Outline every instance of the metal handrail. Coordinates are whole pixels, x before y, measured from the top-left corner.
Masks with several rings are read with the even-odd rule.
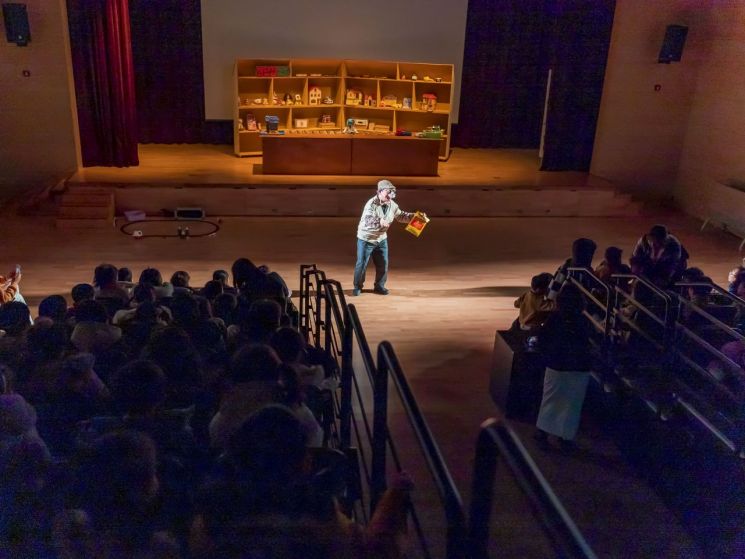
[[[388,375],[392,378],[403,406],[420,446],[423,450],[428,467],[437,487],[438,494],[444,509],[447,523],[447,558],[463,558],[466,547],[465,534],[466,522],[462,500],[443,458],[439,448],[413,394],[390,342],[384,341],[378,346],[378,372],[375,385],[375,415],[374,448],[378,449],[377,464],[377,474],[385,473],[385,444],[388,439],[387,422],[387,403]],[[385,488],[379,484],[374,488],[378,491]]]
[[[478,437],[473,474],[472,499],[470,510],[469,545],[470,557],[474,559],[488,559],[489,522],[491,513],[498,457],[502,457],[513,477],[528,499],[544,531],[552,543],[558,557],[575,559],[594,559],[596,556],[588,544],[517,436],[503,418],[490,418],[483,423]]]

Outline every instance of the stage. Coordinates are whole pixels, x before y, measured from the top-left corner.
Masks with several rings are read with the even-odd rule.
[[[381,176],[339,175],[274,175],[262,174],[262,157],[235,158],[229,145],[172,145],[144,144],[139,146],[140,166],[126,168],[92,167],[81,169],[65,182],[66,192],[82,200],[85,194],[111,192],[116,215],[128,210],[143,210],[149,215],[158,215],[161,209],[180,207],[202,207],[212,216],[282,215],[287,216],[357,216]],[[637,205],[626,195],[618,193],[609,181],[581,172],[541,172],[536,150],[492,150],[455,148],[447,161],[440,162],[437,177],[389,177],[399,188],[399,200],[404,208],[422,209],[432,216],[625,216],[638,214]],[[63,203],[60,218],[82,219],[85,211],[78,209],[65,216]]]

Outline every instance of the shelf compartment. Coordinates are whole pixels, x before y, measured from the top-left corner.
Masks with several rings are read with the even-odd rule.
[[[390,110],[379,110],[375,108],[347,106],[344,109],[344,120],[351,118],[358,119],[364,119],[368,120],[368,127],[370,122],[376,125],[389,126],[389,132],[394,132],[394,111]],[[369,128],[358,127],[359,131],[369,130]]]
[[[345,65],[347,78],[384,78],[393,79],[397,78],[397,64],[394,62],[374,61],[346,60]]]
[[[267,98],[268,101],[271,102],[271,78],[239,78],[237,95],[240,100],[239,105],[243,106],[248,105],[252,105],[255,99]]]
[[[295,96],[300,94],[300,103],[303,104],[307,102],[305,94],[306,78],[288,77],[279,77],[272,80],[272,94],[276,94],[280,101],[284,100],[285,95],[288,94],[292,97],[293,105],[295,102]]]
[[[445,84],[429,82],[415,82],[414,88],[415,90],[415,103],[413,108],[421,110],[421,103],[423,99],[423,94],[431,93],[437,96],[437,102],[434,110],[449,113],[451,101],[451,88],[450,84]]]
[[[386,96],[392,95],[397,98],[397,103],[403,104],[403,98],[408,98],[412,104],[414,101],[414,88],[411,83],[386,80],[380,80],[380,104]],[[413,108],[413,104],[409,106]]]
[[[287,128],[289,123],[290,113],[289,107],[279,106],[266,106],[263,105],[259,106],[239,107],[239,117],[246,127],[248,114],[253,114],[262,131],[266,126],[265,116],[275,115],[279,117],[279,129]]]
[[[295,122],[296,119],[306,119],[308,123],[307,129],[338,129],[342,126],[341,119],[341,109],[337,107],[322,106],[305,107],[293,109],[291,117],[291,128],[296,129]],[[332,127],[326,128],[319,126],[323,114],[327,114],[331,116],[331,120],[335,125]]]
[[[418,80],[422,80],[426,75],[434,80],[439,78],[444,82],[451,83],[453,78],[453,66],[448,64],[412,63],[398,62],[398,73],[397,77],[400,79],[410,79],[413,74],[417,75]],[[427,83],[434,83],[432,82],[424,82]]]
[[[343,65],[342,60],[316,59],[293,59],[291,67],[292,76],[298,76],[298,74],[306,74],[306,76],[301,76],[310,78],[312,74],[320,74],[324,77],[331,76],[336,76],[341,77]]]
[[[331,77],[311,77],[307,78],[308,90],[309,93],[314,86],[321,90],[321,100],[327,97],[331,97],[334,101],[334,104],[340,104],[342,101],[341,78]],[[310,96],[308,96],[308,103],[310,100]]]
[[[398,110],[395,115],[396,117],[396,128],[399,128],[410,131],[413,133],[419,132],[431,126],[438,125],[443,129],[443,134],[448,134],[448,114],[427,113],[402,110]]]
[[[342,94],[342,103],[346,106],[364,106],[364,101],[370,97],[375,101],[376,105],[379,101],[378,94],[378,80],[366,78],[352,78],[350,77],[345,79],[345,88]],[[348,91],[354,89],[361,91],[363,96],[361,105],[348,105],[346,97]]]

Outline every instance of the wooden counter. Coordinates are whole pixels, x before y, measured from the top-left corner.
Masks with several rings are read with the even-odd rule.
[[[263,174],[346,175],[402,176],[437,176],[440,140],[434,139],[401,136],[324,134],[262,135]]]

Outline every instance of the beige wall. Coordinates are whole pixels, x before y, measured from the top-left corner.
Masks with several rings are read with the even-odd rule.
[[[710,9],[710,2],[705,0],[617,0],[615,16],[591,168],[591,172],[648,198],[662,198],[670,195],[673,191],[696,84],[696,78],[707,38],[700,24]],[[670,24],[689,25],[689,31],[681,62],[660,65],[657,60],[666,27]],[[662,86],[655,92],[655,85]]]
[[[26,188],[36,189],[66,176],[75,171],[78,165],[77,128],[74,109],[74,89],[71,82],[69,44],[64,0],[26,0],[32,41],[25,48],[6,42],[4,24],[0,17],[0,197],[6,197],[9,193]],[[22,75],[24,70],[31,72],[29,78]]]
[[[716,9],[711,10],[705,29],[708,40],[705,63],[700,67],[681,156],[677,185],[675,191],[676,202],[688,212],[699,217],[726,217],[730,223],[739,223],[739,233],[745,233],[745,193],[724,187],[720,183],[734,180],[745,184],[745,0],[716,1]]]

